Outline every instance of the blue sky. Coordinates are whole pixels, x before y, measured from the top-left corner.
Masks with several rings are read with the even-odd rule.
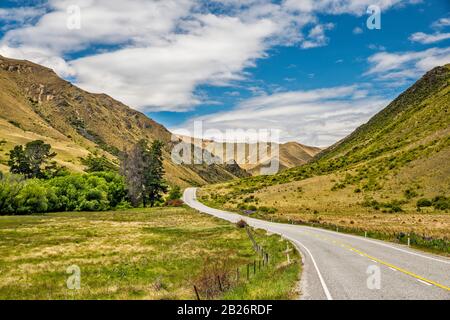
[[[218,1],[180,0],[154,1],[132,0],[125,3],[113,0],[31,1],[3,1],[0,5],[0,54],[13,58],[27,59],[53,68],[59,75],[92,92],[104,92],[149,116],[174,131],[183,133],[192,128],[193,120],[202,121],[204,128],[224,131],[228,129],[280,129],[282,141],[295,140],[309,145],[327,146],[341,139],[367,120],[432,67],[450,62],[450,4],[447,0],[418,1],[286,0],[228,0]],[[381,6],[381,30],[370,30],[366,27],[367,7],[372,4]]]

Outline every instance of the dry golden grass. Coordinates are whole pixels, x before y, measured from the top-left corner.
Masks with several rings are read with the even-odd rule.
[[[246,197],[253,196],[260,200],[254,204],[258,207],[263,206],[276,208],[278,212],[259,216],[268,219],[292,220],[305,223],[327,224],[388,234],[401,233],[415,233],[426,237],[443,238],[450,238],[450,216],[449,212],[424,207],[419,213],[416,206],[417,200],[422,197],[431,198],[437,195],[449,195],[450,185],[450,176],[449,167],[442,164],[450,158],[450,149],[442,151],[434,157],[419,159],[402,168],[399,172],[392,175],[383,180],[381,189],[374,191],[362,191],[355,194],[356,185],[350,185],[342,189],[331,191],[336,182],[341,181],[347,172],[313,177],[308,179],[266,187],[251,193],[241,195],[222,205],[226,209],[237,210],[237,204],[242,202]],[[396,200],[403,200],[402,212],[386,212],[362,205],[367,196],[384,203]],[[206,186],[199,191],[199,198],[204,197],[208,201],[210,195],[216,194],[225,195],[231,191],[228,184]],[[413,188],[417,192],[416,196],[410,199],[405,198],[404,193],[407,188]]]
[[[42,140],[52,145],[52,149],[57,155],[55,159],[58,164],[66,167],[70,170],[76,172],[82,172],[84,167],[80,162],[80,157],[85,157],[90,153],[87,149],[75,144],[71,141],[67,139],[57,139],[47,136],[43,136],[34,132],[26,131],[11,124],[5,120],[0,118],[0,140],[3,140],[7,143],[0,145],[0,160],[2,164],[0,168],[1,171],[8,171],[8,167],[5,165],[8,158],[8,152],[17,145],[23,145],[34,140]]]
[[[98,213],[59,213],[42,216],[0,216],[0,299],[194,299],[193,282],[201,270],[207,258],[211,260],[226,258],[233,266],[254,261],[256,256],[246,232],[228,223],[186,208],[157,208]],[[245,289],[241,295],[230,295],[230,297],[246,298],[246,292],[261,298],[290,298],[297,278],[299,265],[295,264],[289,269],[268,271],[251,281],[240,286]],[[67,277],[66,268],[75,264],[81,268],[81,290],[69,290],[66,285]],[[273,256],[277,258],[285,244],[279,242],[279,236],[266,236],[259,231],[257,239],[277,252]],[[268,282],[268,278],[283,283],[280,289],[260,295],[254,293],[258,281]]]

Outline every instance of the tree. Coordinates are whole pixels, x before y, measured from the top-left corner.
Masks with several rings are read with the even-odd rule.
[[[150,149],[146,140],[140,140],[131,150],[124,155],[122,162],[121,171],[125,178],[128,188],[129,197],[133,206],[137,207],[141,202],[145,208],[148,201],[152,207],[162,198],[162,193],[167,192],[167,187],[163,178],[164,172],[162,161],[162,149],[163,143],[157,140],[153,142]]]
[[[175,185],[170,190],[167,200],[177,200],[181,198],[182,197],[181,188],[179,186]]]
[[[17,145],[9,152],[9,156],[8,165],[10,168],[10,172],[16,174],[20,174],[27,175],[31,172],[30,168],[24,149],[22,145]]]
[[[56,163],[51,161],[57,154],[51,151],[51,145],[45,143],[41,140],[35,140],[26,144],[24,148],[20,145],[13,148],[10,152],[10,158],[8,162],[11,173],[22,174],[29,178],[47,178],[53,171],[58,170]]]
[[[162,154],[163,143],[159,140],[155,140],[152,144],[149,152],[150,160],[148,168],[145,172],[145,196],[148,197],[151,207],[153,207],[155,203],[162,200],[162,194],[167,192],[167,187],[166,183],[164,179],[164,173]]]
[[[146,165],[145,163],[149,161],[148,152],[148,146],[146,140],[141,140],[133,146],[130,151],[124,153],[121,165],[121,173],[125,178],[128,190],[128,193],[131,204],[135,207],[139,206],[141,202],[145,201],[144,192],[144,172]]]
[[[85,172],[117,172],[118,170],[117,166],[113,163],[105,156],[104,155],[100,156],[95,156],[91,154],[90,154],[85,158],[81,158],[81,163],[86,166]]]

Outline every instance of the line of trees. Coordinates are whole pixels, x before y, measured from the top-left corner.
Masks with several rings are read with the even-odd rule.
[[[164,178],[163,157],[163,142],[156,140],[149,144],[146,140],[142,140],[135,144],[128,152],[124,152],[120,167],[104,156],[96,156],[90,155],[81,161],[86,167],[85,174],[69,173],[65,168],[58,166],[54,159],[56,153],[51,151],[51,146],[40,140],[36,140],[26,144],[16,146],[10,151],[8,163],[10,170],[10,174],[0,174],[0,214],[28,214],[36,212],[65,211],[100,211],[121,208],[159,205],[164,203],[163,198],[169,188]],[[179,205],[180,188],[175,186],[171,188],[165,204],[170,205]]]

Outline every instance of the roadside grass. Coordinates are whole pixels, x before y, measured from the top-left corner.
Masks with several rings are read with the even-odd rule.
[[[245,230],[226,222],[184,207],[176,208],[134,209],[123,211],[88,213],[57,213],[27,216],[0,216],[0,299],[197,299],[193,287],[208,262],[226,260],[233,270],[259,259]],[[300,259],[296,253],[290,255],[296,262],[284,267],[286,242],[276,235],[267,235],[260,229],[253,232],[256,241],[271,254],[271,263],[247,281],[242,270],[241,281],[212,297],[216,299],[288,299],[296,297],[295,287],[299,277]],[[71,274],[65,272],[71,265],[79,265],[81,272],[81,287],[78,291],[68,289],[66,283]]]
[[[431,206],[418,208],[419,199],[432,199],[438,196],[449,197],[450,179],[449,166],[442,165],[450,154],[449,148],[431,158],[419,159],[403,167],[401,171],[387,175],[378,177],[380,186],[376,188],[364,189],[359,181],[355,182],[348,178],[355,173],[348,170],[325,175],[314,176],[301,180],[266,186],[247,192],[244,181],[206,186],[198,190],[198,199],[210,206],[249,215],[256,218],[275,221],[309,225],[335,230],[339,228],[342,232],[364,235],[366,231],[370,237],[405,244],[410,234],[411,246],[449,256],[450,252],[450,217],[449,210],[437,209]],[[341,181],[347,181],[342,187],[334,188]]]

